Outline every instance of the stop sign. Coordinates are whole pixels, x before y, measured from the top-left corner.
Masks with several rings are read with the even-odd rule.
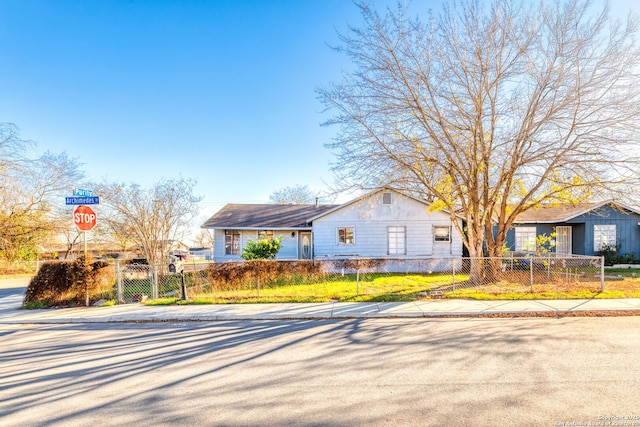
[[[80,231],[89,231],[95,226],[97,221],[97,217],[94,211],[88,206],[80,205],[74,210],[73,215],[74,222]]]

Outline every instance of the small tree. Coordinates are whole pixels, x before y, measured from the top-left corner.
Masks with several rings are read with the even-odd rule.
[[[269,198],[270,202],[276,204],[313,204],[316,198],[311,190],[306,186],[297,185],[292,187],[290,186],[285,187],[272,193]]]
[[[192,242],[195,247],[205,248],[209,248],[213,247],[214,243],[214,236],[211,230],[206,230],[206,229],[201,231],[193,238]]]
[[[548,237],[546,234],[538,235],[536,238],[536,252],[540,254],[544,254],[552,252],[556,246],[556,242],[557,232],[553,232]]]
[[[281,244],[282,236],[272,239],[249,240],[243,249],[242,258],[246,260],[263,259],[274,259],[281,248]]]
[[[38,248],[55,236],[62,221],[57,216],[56,209],[60,210],[60,203],[65,193],[82,179],[83,175],[77,160],[69,157],[64,153],[57,154],[48,152],[41,154],[35,152],[35,143],[21,139],[17,127],[10,123],[0,123],[0,258],[9,260],[24,259],[36,259],[38,252]],[[68,212],[63,221],[71,222]]]
[[[113,233],[121,239],[127,241],[131,240],[137,244],[150,264],[159,264],[167,259],[173,243],[182,239],[191,223],[192,219],[196,217],[201,198],[193,194],[194,181],[180,178],[176,179],[162,180],[145,190],[136,184],[106,183],[94,185],[101,195],[102,207],[105,211],[105,221]]]

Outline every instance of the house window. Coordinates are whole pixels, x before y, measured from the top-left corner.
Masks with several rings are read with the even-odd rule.
[[[406,230],[404,226],[389,226],[388,229],[388,254],[393,255],[402,255],[406,254]]]
[[[605,245],[615,250],[616,242],[616,224],[613,225],[594,225],[594,251],[601,251]]]
[[[441,226],[437,226],[433,228],[434,237],[434,241],[437,242],[450,242],[451,238],[450,232],[452,228],[448,227]]]
[[[240,230],[225,230],[225,255],[240,255]]]
[[[515,227],[515,251],[532,252],[536,252],[536,227]]]
[[[262,230],[258,232],[258,240],[272,240],[273,238],[274,233],[273,230]]]
[[[338,244],[341,245],[350,245],[354,244],[354,228],[352,227],[340,227],[337,229],[338,239]]]
[[[392,194],[390,192],[386,192],[384,193],[383,194],[383,205],[391,205],[391,198]]]

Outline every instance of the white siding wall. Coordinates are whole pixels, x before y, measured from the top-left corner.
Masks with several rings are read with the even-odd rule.
[[[214,232],[214,261],[227,261],[241,258],[238,256],[229,256],[225,255],[225,234],[224,230],[220,230],[216,229]]]
[[[406,257],[441,257],[462,256],[462,240],[453,227],[451,242],[433,242],[433,226],[452,226],[448,212],[427,212],[427,205],[393,192],[391,205],[383,205],[382,200],[382,191],[373,195],[318,219],[313,222],[314,256],[319,257],[326,256],[357,255],[361,257],[375,257],[398,256],[388,254],[388,237],[387,230],[389,226],[406,226]],[[354,227],[354,245],[338,245],[337,227]]]
[[[298,255],[297,248],[298,250],[298,231],[295,231],[295,236],[292,237],[292,231],[288,231],[284,230],[283,231],[275,230],[274,233],[274,237],[282,236],[281,248],[279,252],[276,257],[278,259],[297,259]]]

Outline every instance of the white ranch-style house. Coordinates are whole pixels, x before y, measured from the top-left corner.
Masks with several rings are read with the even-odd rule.
[[[201,228],[214,230],[214,246],[213,255],[215,262],[240,260],[243,248],[249,240],[282,236],[282,245],[276,259],[306,259],[343,258],[461,258],[463,249],[462,240],[452,223],[450,214],[442,211],[430,212],[426,202],[389,189],[379,189],[346,203],[337,205],[228,204],[206,221]]]

